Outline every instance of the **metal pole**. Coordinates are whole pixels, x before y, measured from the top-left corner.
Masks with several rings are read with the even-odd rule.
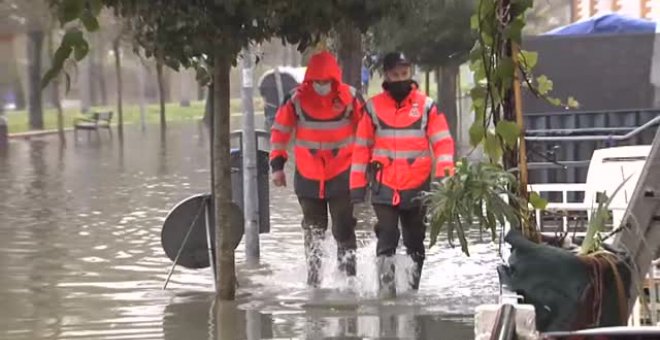
[[[505,304],[500,307],[496,317],[496,320],[491,333],[490,340],[511,340],[515,339],[516,335],[516,323],[515,319],[516,311],[514,306],[510,304]]]
[[[146,130],[146,119],[145,98],[145,76],[144,71],[145,73],[144,65],[140,62],[138,62],[138,92],[139,100],[140,120],[142,132]]]
[[[207,246],[209,261],[213,276],[214,291],[217,291],[217,273],[213,253],[213,244],[211,240],[210,221],[210,215],[212,207],[211,198],[209,198],[204,201],[205,211],[205,225],[207,242]]]
[[[281,74],[279,68],[280,67],[275,67],[274,72],[276,87],[278,98],[278,103],[275,105],[278,107],[282,104],[284,96],[281,78]]]
[[[166,289],[172,275],[185,246],[190,236],[192,231],[196,224],[198,219],[201,214],[203,210],[206,210],[206,202],[202,202],[201,206],[192,222],[189,227],[183,240],[171,267],[169,271],[165,282],[163,286],[163,290]]]
[[[257,147],[255,129],[253,98],[254,94],[253,81],[253,72],[254,68],[253,57],[250,47],[243,50],[242,67],[242,87],[243,125],[242,147],[243,155],[243,173],[244,185],[243,189],[245,230],[245,244],[246,260],[249,266],[258,264],[260,255],[259,244],[259,218],[258,198],[257,175]]]
[[[246,336],[247,340],[255,340],[262,339],[261,330],[261,316],[259,312],[255,310],[246,310]]]

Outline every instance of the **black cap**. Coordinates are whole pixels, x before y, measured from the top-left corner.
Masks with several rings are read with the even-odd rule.
[[[392,52],[385,55],[383,59],[383,71],[387,71],[392,69],[399,65],[404,65],[408,66],[412,63],[407,59],[403,53],[399,52]]]

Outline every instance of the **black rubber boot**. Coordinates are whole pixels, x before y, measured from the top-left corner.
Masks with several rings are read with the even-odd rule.
[[[396,297],[395,265],[394,256],[378,256],[377,260],[377,264],[379,283],[379,297],[387,299]]]
[[[347,276],[351,277],[352,276],[356,276],[356,255],[355,250],[351,249],[338,248],[337,253],[337,261],[339,270]]]
[[[323,229],[313,228],[304,230],[304,236],[305,252],[307,263],[307,285],[316,288],[320,286],[321,280],[320,274],[323,254],[321,247],[321,243],[324,238],[325,232]]]
[[[419,290],[420,283],[423,265],[424,264],[425,256],[420,254],[411,254],[410,256],[415,264],[415,267],[412,272],[411,282],[410,280],[411,289],[415,291]]]

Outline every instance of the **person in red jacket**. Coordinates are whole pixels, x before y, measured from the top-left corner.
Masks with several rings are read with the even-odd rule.
[[[357,130],[350,181],[352,201],[356,203],[364,201],[369,185],[372,203],[377,219],[375,231],[378,240],[377,245],[380,290],[383,295],[395,295],[393,255],[396,251],[401,233],[408,254],[417,265],[410,283],[413,289],[418,290],[425,254],[424,240],[426,231],[425,220],[426,211],[419,199],[421,193],[430,189],[432,171],[437,179],[453,171],[454,144],[445,118],[432,99],[423,94],[412,79],[411,63],[399,52],[387,54],[384,58],[383,65],[385,80],[383,87],[384,91],[368,100]],[[399,220],[402,226],[399,232]]]
[[[295,141],[294,145],[295,163],[294,189],[299,201],[303,215],[302,227],[304,231],[305,247],[308,269],[307,284],[314,287],[320,284],[319,272],[322,254],[318,243],[323,239],[328,226],[328,209],[332,220],[332,232],[338,247],[337,253],[339,269],[349,276],[356,276],[355,256],[356,244],[355,230],[356,220],[353,215],[353,205],[350,199],[349,180],[355,131],[361,116],[363,102],[353,88],[343,83],[341,71],[334,56],[328,52],[321,52],[310,57],[303,83],[293,91],[291,95],[277,111],[271,131],[271,151],[270,155],[273,181],[276,186],[286,186],[286,180],[283,168],[288,158],[287,146],[295,129]]]

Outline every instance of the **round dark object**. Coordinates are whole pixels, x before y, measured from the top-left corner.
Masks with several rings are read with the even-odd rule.
[[[182,200],[169,212],[163,224],[161,235],[161,243],[166,255],[170,260],[174,261],[190,228],[192,229],[179,258],[177,264],[190,269],[198,269],[210,267],[207,245],[207,239],[205,222],[206,218],[206,205],[210,203],[209,216],[209,226],[213,253],[215,256],[215,222],[213,211],[212,199],[210,194],[198,194]],[[232,206],[231,213],[232,243],[235,249],[240,242],[244,232],[244,225],[243,212],[234,202]]]

